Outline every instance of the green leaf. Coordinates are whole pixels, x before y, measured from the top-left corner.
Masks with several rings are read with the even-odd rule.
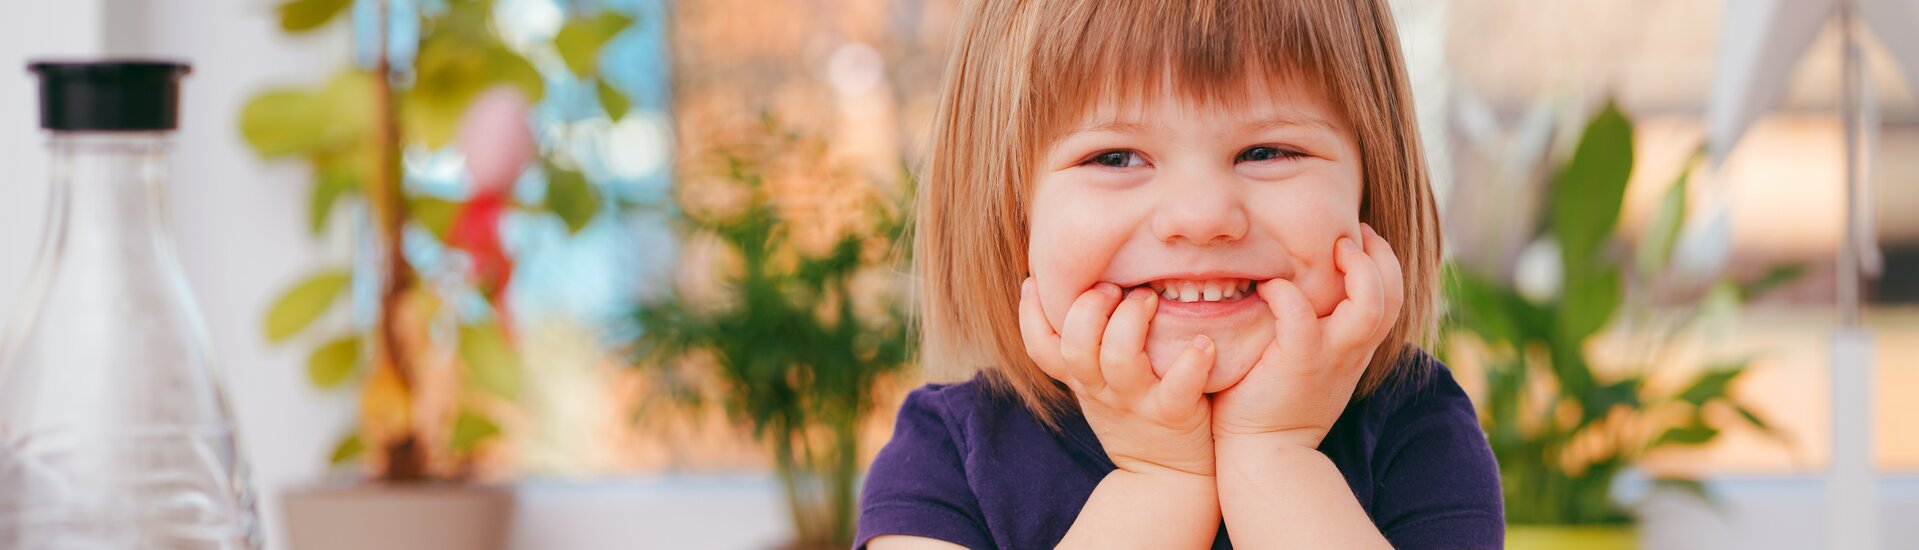
[[[496,44],[486,50],[489,60],[488,65],[488,86],[504,84],[519,88],[526,97],[529,104],[536,104],[543,98],[545,82],[545,78],[531,62],[512,50]]]
[[[1456,264],[1449,264],[1443,272],[1444,288],[1447,292],[1449,320],[1489,342],[1505,342],[1517,349],[1523,349],[1526,342],[1538,334],[1541,312],[1512,289],[1464,270]]]
[[[1622,283],[1619,268],[1609,268],[1595,273],[1589,270],[1576,273],[1567,273],[1566,286],[1558,312],[1557,334],[1567,344],[1576,346],[1589,336],[1605,327],[1620,304],[1622,293]]]
[[[547,180],[545,201],[547,208],[563,220],[570,234],[578,232],[588,224],[599,210],[600,200],[592,186],[580,172],[563,168],[549,162],[544,164]]]
[[[282,89],[262,92],[248,101],[240,116],[240,129],[242,136],[255,153],[264,158],[274,158],[318,150],[324,142],[324,129],[327,123],[323,102],[315,94],[300,90]]]
[[[416,83],[402,97],[402,126],[407,139],[422,142],[429,148],[439,148],[451,142],[457,131],[458,124],[470,102],[482,91],[497,84],[519,87],[530,103],[537,103],[544,95],[544,79],[530,62],[495,40],[480,40],[460,34],[449,34],[423,40],[416,62]]]
[[[497,326],[489,324],[462,326],[460,332],[459,353],[471,381],[481,388],[500,397],[511,399],[516,396],[521,382],[522,370],[516,353],[504,340]]]
[[[276,343],[281,342],[300,332],[328,310],[350,284],[350,274],[343,270],[330,270],[311,276],[292,287],[279,297],[268,312],[264,327],[268,340]]]
[[[1614,230],[1634,161],[1632,123],[1610,100],[1586,126],[1571,160],[1559,177],[1553,192],[1551,225],[1560,244],[1566,273],[1575,273],[1586,269],[1593,256]]]
[[[1745,300],[1752,300],[1757,299],[1783,286],[1799,279],[1806,273],[1806,265],[1799,263],[1775,266],[1759,278],[1749,283],[1741,285],[1739,295]]]
[[[607,83],[604,79],[600,79],[597,84],[598,95],[600,102],[609,118],[618,122],[630,108],[630,102],[625,95]]]
[[[603,45],[634,21],[631,17],[609,10],[603,10],[594,16],[569,19],[554,37],[554,45],[568,68],[575,74],[581,76],[591,76],[597,73],[599,56]]]
[[[1696,303],[1696,319],[1687,321],[1708,326],[1725,326],[1737,318],[1742,307],[1741,291],[1736,281],[1728,278],[1717,280],[1708,287],[1705,293]]]
[[[1582,401],[1583,415],[1580,422],[1581,427],[1588,426],[1604,417],[1616,407],[1622,406],[1634,409],[1640,407],[1639,393],[1643,382],[1638,376],[1629,378],[1595,388],[1588,392]]]
[[[278,5],[281,29],[295,33],[310,31],[324,25],[342,13],[352,4],[352,0],[292,0]]]
[[[1664,192],[1657,211],[1638,244],[1635,263],[1640,276],[1648,280],[1664,269],[1669,260],[1686,217],[1690,170],[1689,165]]]
[[[408,202],[409,218],[442,242],[447,242],[453,223],[457,216],[460,204],[456,202],[435,197],[423,196],[411,198]]]
[[[1727,397],[1730,384],[1743,372],[1747,362],[1741,361],[1716,367],[1700,374],[1694,378],[1678,396],[1680,400],[1699,406],[1711,400]]]
[[[1584,413],[1589,404],[1577,400],[1597,390],[1596,381],[1590,364],[1583,353],[1583,346],[1573,343],[1569,340],[1556,339],[1546,343],[1545,347],[1550,357],[1550,368],[1558,388],[1558,393],[1562,398],[1575,400],[1574,402]]]
[[[355,371],[360,363],[361,338],[357,336],[347,336],[328,343],[314,350],[310,356],[307,363],[309,380],[314,386],[324,389],[336,388],[345,382]]]
[[[449,443],[451,449],[457,453],[469,453],[485,440],[500,434],[501,430],[494,422],[470,410],[462,410],[457,416],[453,425]]]
[[[328,147],[335,150],[344,150],[346,146],[367,141],[368,133],[375,125],[380,114],[378,110],[379,84],[375,75],[370,72],[352,68],[347,68],[336,72],[319,92],[318,99],[324,114],[323,139]]]
[[[1748,423],[1764,435],[1783,445],[1790,445],[1791,441],[1789,436],[1767,422],[1744,404],[1736,401],[1727,400],[1734,410]]]
[[[366,451],[366,446],[364,442],[356,431],[343,436],[335,445],[329,457],[329,465],[338,466],[356,459]]]
[[[318,175],[312,189],[312,195],[309,201],[309,219],[310,231],[315,235],[321,234],[327,226],[333,209],[339,198],[357,189],[359,185],[356,174],[350,168],[334,164],[326,164],[318,168]]]
[[[1650,448],[1659,448],[1670,444],[1687,445],[1699,445],[1709,442],[1717,436],[1719,431],[1713,427],[1694,424],[1669,428],[1656,439]]]
[[[445,146],[453,141],[467,98],[450,98],[443,96],[411,92],[402,96],[403,107],[400,116],[405,139],[419,142],[431,149],[437,149]]]

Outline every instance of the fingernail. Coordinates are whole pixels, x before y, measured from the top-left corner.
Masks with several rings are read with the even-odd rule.
[[[1342,251],[1351,251],[1355,245],[1353,241],[1350,237],[1341,237],[1341,238],[1338,244]]]
[[[1157,294],[1143,288],[1136,288],[1128,292],[1127,299],[1132,300],[1144,300]]]
[[[1212,340],[1207,336],[1202,334],[1195,337],[1192,344],[1194,348],[1204,351],[1209,350],[1212,345]]]
[[[1033,293],[1035,284],[1032,278],[1028,276],[1023,282],[1021,288],[1022,296],[1031,296]]]
[[[1370,224],[1362,223],[1361,225],[1364,232],[1369,236],[1378,236],[1378,234],[1374,228]]]
[[[1112,283],[1106,282],[1101,282],[1096,285],[1097,290],[1109,296],[1119,296],[1120,290],[1118,286]]]

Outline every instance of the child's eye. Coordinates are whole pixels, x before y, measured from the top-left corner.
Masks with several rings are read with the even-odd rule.
[[[1130,167],[1143,164],[1141,157],[1136,151],[1114,150],[1097,153],[1086,161],[1103,166],[1117,168]]]
[[[1253,162],[1272,160],[1297,158],[1305,155],[1300,153],[1269,146],[1254,146],[1241,152],[1236,160],[1240,161]]]

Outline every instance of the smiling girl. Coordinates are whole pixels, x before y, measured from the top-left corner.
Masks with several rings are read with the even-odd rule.
[[[1239,546],[1261,548],[1499,548],[1504,532],[1497,470],[1470,402],[1447,369],[1414,345],[1431,331],[1441,240],[1402,61],[1385,0],[974,0],[965,3],[924,175],[915,245],[926,365],[981,373],[969,383],[921,387],[905,399],[893,438],[874,461],[862,497],[858,544],[878,550],[916,548],[1198,548]]]

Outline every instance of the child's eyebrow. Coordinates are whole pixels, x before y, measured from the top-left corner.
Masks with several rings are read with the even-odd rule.
[[[1074,135],[1087,133],[1102,132],[1129,134],[1138,134],[1147,133],[1151,130],[1148,125],[1136,121],[1109,119],[1102,119],[1088,122],[1070,131],[1066,135]]]
[[[1271,130],[1289,128],[1304,128],[1334,133],[1339,133],[1339,126],[1323,118],[1302,113],[1279,112],[1253,119],[1242,125],[1240,132],[1253,133]],[[1151,132],[1150,126],[1139,121],[1105,118],[1090,121],[1062,135],[1067,136],[1098,132],[1128,134],[1142,134]]]
[[[1249,133],[1276,129],[1301,127],[1335,133],[1339,131],[1338,126],[1322,118],[1300,113],[1276,113],[1249,121],[1243,126],[1242,130]]]

